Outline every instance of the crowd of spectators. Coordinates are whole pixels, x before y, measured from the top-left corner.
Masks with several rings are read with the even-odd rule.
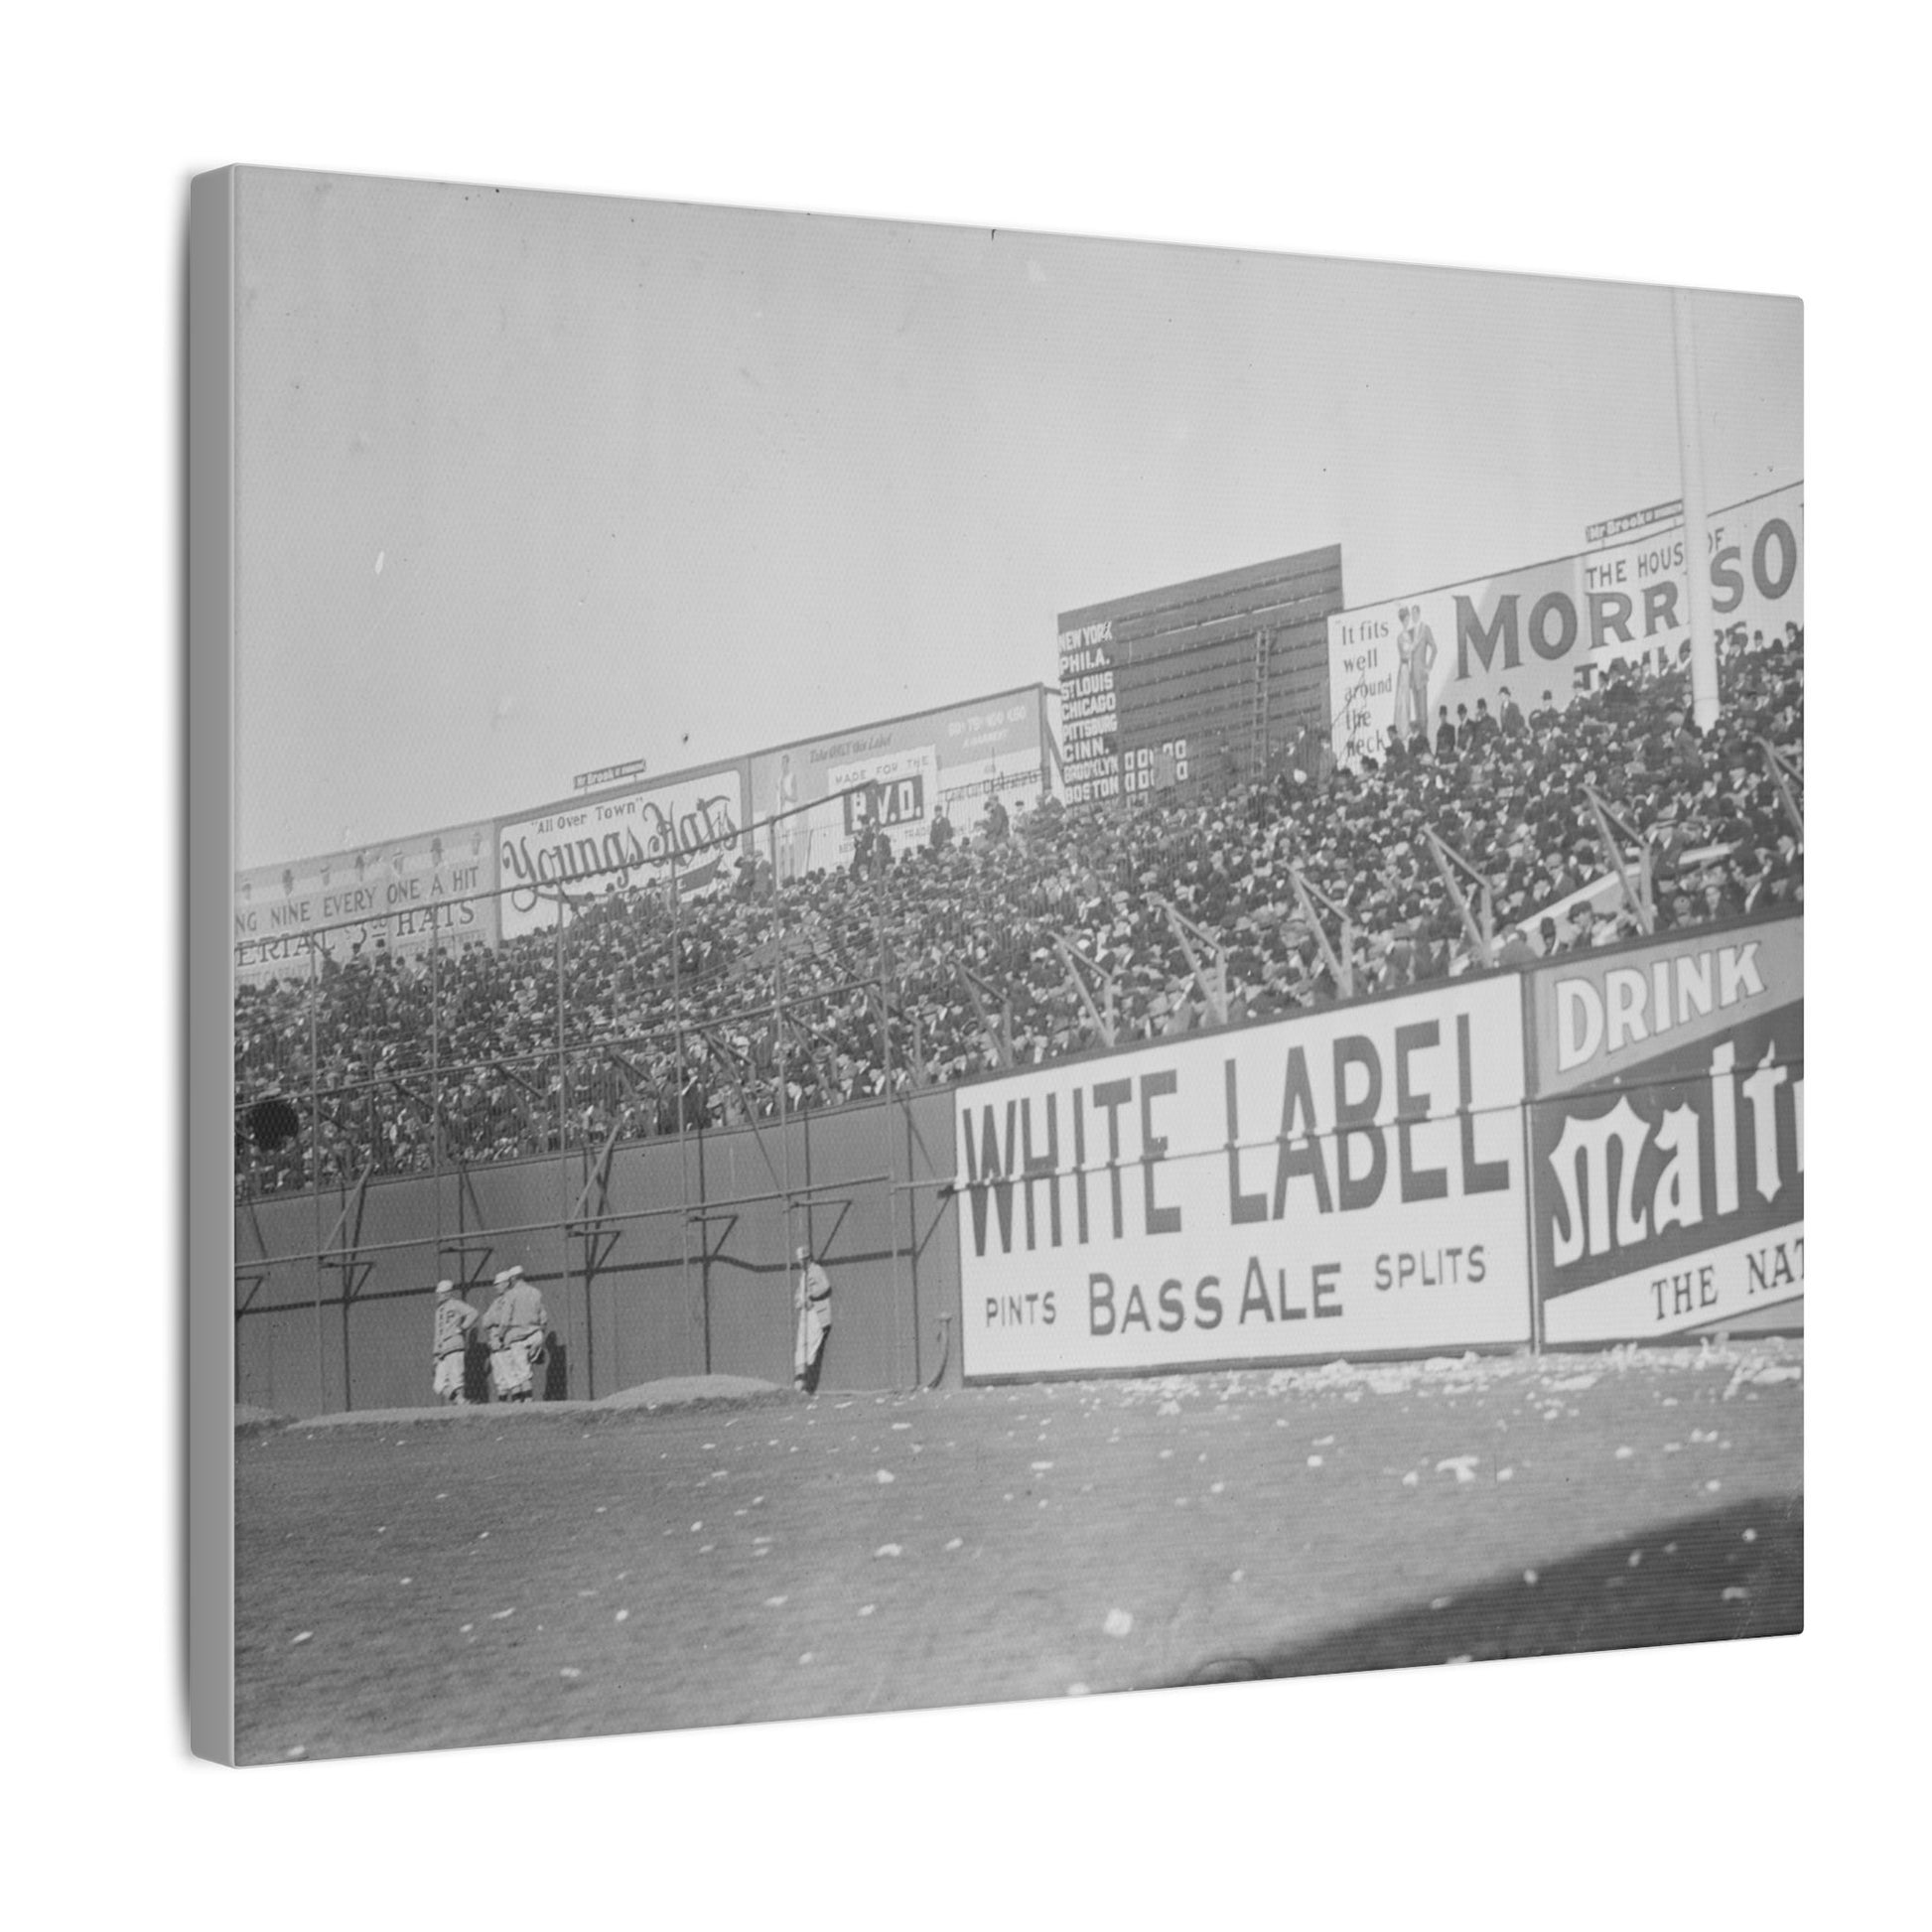
[[[1803,850],[1765,743],[1802,781],[1803,632],[1790,635],[1725,652],[1720,721],[1706,734],[1691,721],[1686,671],[1623,666],[1564,708],[1511,695],[1347,768],[1293,770],[1207,798],[1180,788],[1106,806],[1002,808],[964,838],[940,815],[915,850],[861,835],[849,864],[779,881],[765,860],[747,856],[712,897],[670,906],[652,890],[612,891],[575,906],[562,929],[403,959],[381,951],[236,992],[237,1185],[249,1192],[449,1165],[773,1119],[1082,1050],[1109,1029],[1119,1041],[1287,1012],[1342,997],[1332,959],[1347,915],[1349,992],[1359,996],[1622,938],[1640,929],[1618,894],[1586,786],[1647,840],[1657,924],[1670,929],[1802,901]],[[1445,886],[1425,834],[1432,831],[1488,883],[1494,944],[1487,957]],[[1303,917],[1290,868],[1313,888],[1327,945]],[[1204,989],[1182,943],[1188,926],[1196,962],[1225,977]],[[1079,955],[1091,1004],[1076,988],[1061,942]],[[277,1114],[258,1103],[281,1093],[300,1103]]]

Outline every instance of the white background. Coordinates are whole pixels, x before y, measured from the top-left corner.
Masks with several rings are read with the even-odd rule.
[[[1888,734],[1923,735],[1925,710],[1923,116],[1907,27],[1875,9],[1620,7],[1615,18],[1507,7],[1162,12],[1145,34],[1122,9],[838,9],[333,5],[33,8],[9,22],[3,136],[8,148],[7,824],[61,828],[9,849],[31,883],[7,941],[10,1222],[5,1627],[10,1906],[20,1923],[454,1923],[434,1848],[465,1820],[516,1814],[582,1864],[562,1922],[1044,1923],[1274,1922],[1894,1922],[1922,1819],[1926,1262],[1903,1233],[1924,1135],[1887,1131],[1925,1082],[1897,1040],[1922,1031],[1923,784]],[[1811,927],[1820,1294],[1810,1300],[1808,1633],[1802,1640],[228,1774],[188,1758],[181,1693],[179,817],[182,257],[188,176],[235,160],[1784,291],[1807,298],[1815,761],[1824,867]],[[117,942],[85,945],[45,895],[112,866]],[[530,1898],[489,1912],[542,1923]]]

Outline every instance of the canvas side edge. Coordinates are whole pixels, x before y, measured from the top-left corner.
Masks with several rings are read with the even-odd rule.
[[[229,939],[232,858],[235,407],[235,169],[196,176],[190,190],[187,274],[187,603],[184,789],[187,888],[185,987],[186,1264],[187,1673],[191,1748],[198,1756],[234,1762],[233,1352],[232,1082],[233,1011]]]

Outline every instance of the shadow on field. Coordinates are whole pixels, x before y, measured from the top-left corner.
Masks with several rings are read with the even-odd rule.
[[[1765,1498],[1665,1525],[1647,1534],[1606,1544],[1533,1571],[1518,1572],[1445,1598],[1411,1604],[1387,1615],[1267,1656],[1222,1658],[1206,1664],[1182,1681],[1197,1684],[1713,1641],[1798,1632],[1803,1628],[1803,1504],[1801,1498]]]

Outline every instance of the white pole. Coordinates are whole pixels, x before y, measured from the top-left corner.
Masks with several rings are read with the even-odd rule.
[[[1690,290],[1674,289],[1672,303],[1678,428],[1689,599],[1688,620],[1691,644],[1692,713],[1699,730],[1709,731],[1718,719],[1720,703],[1715,618],[1712,606],[1694,317]]]

